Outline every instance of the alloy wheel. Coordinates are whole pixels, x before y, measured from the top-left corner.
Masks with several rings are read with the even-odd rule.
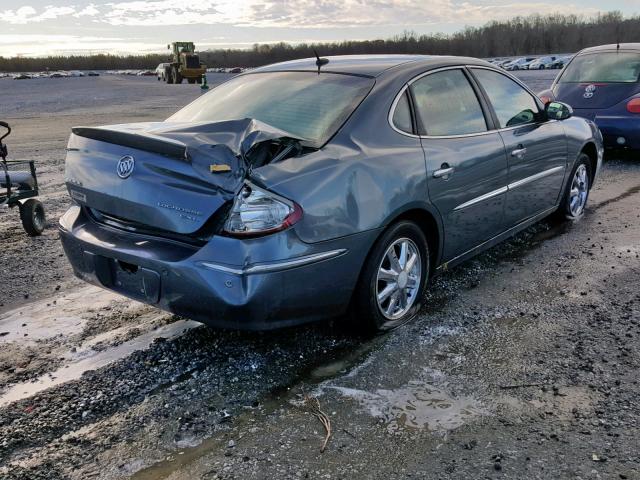
[[[395,320],[404,316],[415,303],[420,286],[422,270],[422,263],[419,250],[416,244],[410,238],[401,238],[394,241],[387,249],[378,267],[376,282],[376,294],[378,306],[383,316],[390,320]]]
[[[581,215],[585,207],[587,200],[589,189],[589,179],[587,169],[585,165],[581,164],[576,171],[574,176],[569,194],[569,209],[572,216],[577,217]]]

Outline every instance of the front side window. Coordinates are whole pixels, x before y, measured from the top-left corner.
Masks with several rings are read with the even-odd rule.
[[[349,75],[309,72],[266,72],[238,76],[224,83],[185,107],[170,117],[167,121],[184,122],[212,122],[253,118],[290,133],[295,136],[305,140],[313,146],[320,147],[336,132],[370,91],[374,83],[372,78]]]
[[[577,56],[567,67],[560,78],[558,83],[634,83],[639,81],[640,77],[640,53],[628,52],[601,52],[599,53],[585,54]]]
[[[487,131],[487,126],[483,112],[477,97],[474,91],[462,70],[453,69],[430,74],[414,82],[411,87],[414,96],[417,115],[426,134],[430,136],[444,136],[470,134]]]
[[[532,95],[520,85],[505,75],[491,70],[481,69],[473,69],[473,73],[486,92],[497,116],[501,128],[509,127],[531,123],[537,121],[539,114],[539,109],[537,104]]]

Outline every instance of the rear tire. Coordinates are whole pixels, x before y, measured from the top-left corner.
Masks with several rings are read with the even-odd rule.
[[[591,167],[591,160],[589,156],[584,153],[581,153],[571,172],[568,183],[565,189],[558,213],[563,218],[569,221],[576,222],[582,218],[586,207],[591,186],[591,180],[592,176]]]
[[[419,310],[429,271],[429,248],[424,233],[415,223],[408,221],[400,221],[392,226],[377,240],[368,257],[362,271],[352,299],[351,318],[353,326],[368,333],[384,332],[404,324],[413,318]],[[391,260],[395,254],[395,261]]]
[[[35,199],[29,199],[19,205],[20,215],[21,221],[24,229],[29,236],[36,236],[41,235],[44,230],[46,223],[44,208],[41,202]]]

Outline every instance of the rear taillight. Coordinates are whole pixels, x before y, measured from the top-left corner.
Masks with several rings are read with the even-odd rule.
[[[293,225],[302,218],[302,208],[294,202],[247,183],[237,195],[232,208],[224,225],[224,231],[227,235],[237,237],[253,237],[265,235],[283,230]]]
[[[627,110],[631,113],[640,114],[640,98],[632,98],[627,104]]]

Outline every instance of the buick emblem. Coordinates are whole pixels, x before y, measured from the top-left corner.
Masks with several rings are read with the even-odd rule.
[[[585,92],[583,95],[584,98],[589,99],[587,98],[592,98],[596,89],[596,86],[592,84],[590,85],[589,85],[585,88]]]
[[[117,164],[117,173],[120,178],[125,179],[129,177],[134,170],[135,162],[134,158],[130,155],[126,155],[119,160]]]

